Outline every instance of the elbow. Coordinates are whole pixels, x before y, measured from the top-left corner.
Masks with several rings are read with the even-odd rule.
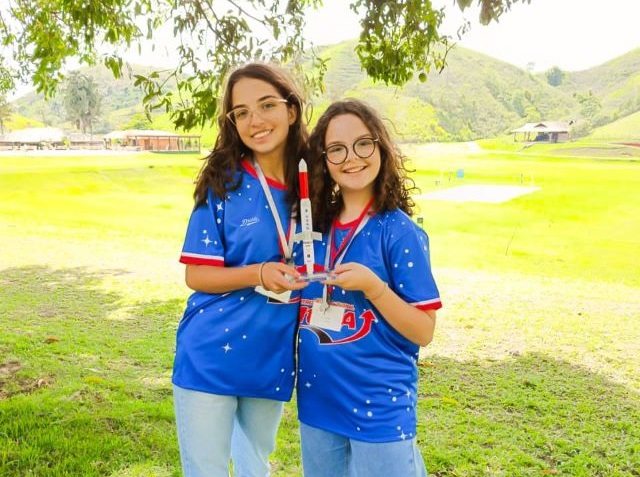
[[[433,339],[433,333],[429,333],[428,335],[426,334],[423,336],[416,337],[419,339],[416,339],[415,343],[420,346],[424,347],[431,343]]]
[[[436,314],[435,310],[426,310],[426,319],[424,323],[416,337],[415,343],[420,346],[424,347],[431,343],[433,339],[435,327]]]
[[[194,275],[193,270],[191,267],[187,266],[185,270],[185,283],[187,287],[193,290],[196,290],[196,279]]]

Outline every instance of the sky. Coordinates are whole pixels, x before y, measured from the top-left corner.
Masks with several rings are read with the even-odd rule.
[[[478,7],[467,9],[463,15],[452,0],[433,0],[434,7],[445,7],[445,33],[453,36],[465,17],[472,22],[471,30],[457,44],[523,68],[533,63],[533,71],[545,71],[554,66],[566,71],[579,71],[593,67],[640,47],[640,0],[532,0],[530,5],[516,4],[495,23],[485,26],[478,23]],[[313,14],[313,20],[308,22],[306,30],[308,38],[318,45],[330,44],[357,37],[359,32],[358,19],[348,6],[352,2],[345,0],[324,0],[324,7],[318,12]]]

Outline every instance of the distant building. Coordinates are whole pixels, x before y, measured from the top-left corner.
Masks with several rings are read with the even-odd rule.
[[[47,127],[38,127],[36,128],[26,128],[12,131],[0,137],[0,149],[49,149],[62,148],[67,140],[67,135],[61,128]]]
[[[125,149],[155,151],[200,151],[200,135],[182,135],[172,132],[153,130],[126,130],[122,131],[114,131],[104,136],[105,145],[109,149]]]
[[[514,141],[518,142],[518,135],[520,134],[520,140],[525,142],[542,141],[555,143],[568,141],[571,139],[570,132],[571,123],[565,122],[560,122],[544,121],[546,122],[528,123],[517,129],[512,130],[511,133],[514,134]]]

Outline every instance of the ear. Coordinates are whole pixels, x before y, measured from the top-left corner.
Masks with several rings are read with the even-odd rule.
[[[288,107],[288,118],[289,126],[293,125],[297,119],[297,115],[298,116],[296,107],[293,105],[289,106]]]

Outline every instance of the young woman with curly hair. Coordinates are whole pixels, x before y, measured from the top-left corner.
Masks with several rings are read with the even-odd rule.
[[[360,100],[344,100],[332,104],[320,118],[310,138],[309,169],[314,200],[314,219],[324,234],[323,242],[315,248],[315,259],[323,262],[321,267],[334,273],[327,281],[313,283],[302,292],[298,353],[297,401],[301,432],[304,477],[426,477],[426,469],[416,442],[416,416],[419,348],[432,341],[437,311],[441,306],[438,290],[431,272],[428,236],[411,219],[413,203],[409,193],[415,188],[407,174],[402,157],[377,112]]]

